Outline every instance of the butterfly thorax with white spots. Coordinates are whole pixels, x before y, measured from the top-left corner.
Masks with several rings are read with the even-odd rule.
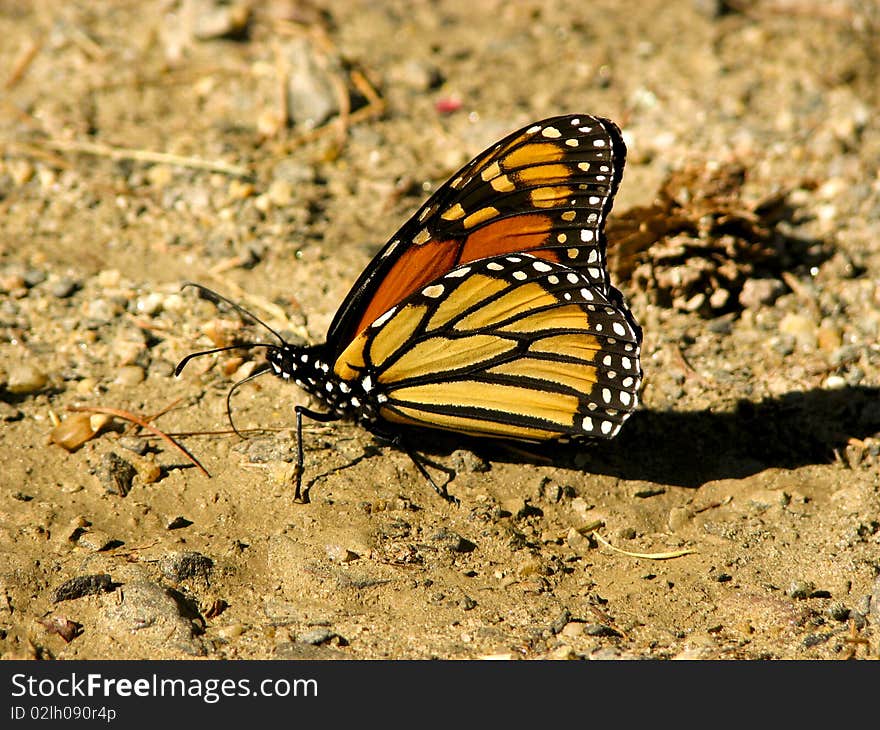
[[[365,425],[371,425],[377,420],[378,396],[369,377],[349,381],[339,378],[328,363],[324,345],[299,346],[287,344],[277,348],[270,348],[267,353],[267,361],[276,375],[295,384],[315,397],[332,412],[344,417],[350,417]]]

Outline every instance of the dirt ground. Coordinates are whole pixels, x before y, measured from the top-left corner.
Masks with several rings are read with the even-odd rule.
[[[205,0],[0,2],[0,618],[2,658],[597,658],[814,659],[876,658],[880,652],[880,238],[880,10],[872,0],[427,1],[282,0],[227,4]],[[259,362],[259,353],[197,359],[176,379],[173,366],[188,352],[266,335],[180,285],[192,280],[221,291],[293,338],[320,341],[344,294],[373,255],[438,184],[487,145],[528,122],[569,111],[611,117],[623,128],[630,155],[612,221],[644,223],[670,174],[691,175],[673,204],[661,196],[653,214],[663,230],[614,270],[645,333],[643,405],[614,440],[586,451],[526,456],[453,442],[430,457],[455,475],[448,487],[460,504],[441,501],[406,456],[351,424],[309,425],[303,433],[311,502],[293,502],[294,405],[310,402],[296,387],[267,376],[239,388],[231,403],[243,440],[228,431],[226,392]],[[125,419],[127,412],[174,436],[211,474],[207,477],[170,443]],[[72,408],[117,409],[99,424]],[[58,419],[78,449],[62,448]],[[731,169],[740,171],[732,188],[717,183]],[[611,234],[611,256],[630,238]],[[666,231],[674,214],[687,223]]]

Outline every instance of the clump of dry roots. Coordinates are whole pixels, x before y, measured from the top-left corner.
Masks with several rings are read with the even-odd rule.
[[[754,203],[743,201],[742,190],[746,177],[746,168],[738,164],[691,165],[670,174],[661,186],[653,205],[634,207],[610,219],[607,226],[609,266],[618,281],[629,282],[633,288],[646,293],[652,303],[710,317],[741,309],[740,295],[747,280],[755,278],[778,278],[791,262],[789,244],[799,242],[782,234],[777,227],[781,221],[790,219],[792,211],[787,200],[790,191],[782,191]]]

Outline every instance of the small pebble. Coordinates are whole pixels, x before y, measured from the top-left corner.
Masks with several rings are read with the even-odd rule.
[[[193,524],[193,522],[182,516],[176,516],[169,519],[166,523],[166,529],[168,530],[181,529],[189,526]]]
[[[436,546],[448,551],[458,553],[465,553],[473,551],[476,547],[476,545],[458,534],[446,528],[441,528],[430,537],[430,542]]]
[[[137,459],[135,465],[140,484],[153,484],[159,481],[162,477],[164,472],[162,467],[154,461],[150,459]]]
[[[156,164],[149,168],[146,173],[146,177],[152,187],[161,188],[165,188],[173,181],[174,171],[170,166],[163,164]]]
[[[808,581],[797,579],[791,582],[786,592],[789,597],[800,600],[808,598],[815,588],[814,584]]]
[[[843,377],[834,373],[826,378],[823,384],[824,389],[833,390],[841,389],[847,386],[847,380]]]
[[[316,627],[296,636],[296,641],[310,645],[317,646],[329,643],[335,639],[339,638],[336,633],[325,627]]]
[[[393,67],[388,71],[389,81],[393,83],[418,92],[425,92],[441,84],[443,79],[442,75],[437,68],[415,60],[410,60]]]
[[[62,276],[49,285],[49,293],[54,297],[60,299],[64,299],[73,295],[81,286],[77,280],[67,276]]]
[[[270,185],[266,194],[273,205],[281,207],[289,205],[293,198],[293,189],[291,183],[283,179],[275,179]]]
[[[137,470],[132,464],[113,452],[104,454],[95,472],[99,480],[104,486],[107,493],[124,497],[130,492],[134,478],[137,474]]]
[[[573,660],[577,658],[577,656],[573,648],[568,645],[564,644],[552,650],[548,656],[548,659],[560,661]]]
[[[35,365],[27,363],[17,363],[10,366],[7,372],[7,377],[6,390],[15,394],[33,394],[43,389],[48,384],[48,375]]]
[[[246,33],[251,16],[251,9],[249,3],[241,2],[228,4],[217,0],[200,0],[195,6],[198,11],[193,20],[191,31],[194,37],[200,40],[210,40],[222,38],[241,38]]]
[[[7,162],[6,167],[15,185],[19,187],[30,181],[33,177],[35,171],[33,166],[29,161],[21,159],[14,159]]]
[[[216,631],[219,638],[229,641],[242,635],[245,631],[244,625],[240,623],[234,623],[221,627]]]
[[[138,438],[130,436],[120,436],[116,442],[119,446],[142,456],[148,452],[149,444],[147,440],[143,438]]]
[[[255,188],[253,184],[234,179],[229,183],[228,192],[229,197],[234,200],[243,200],[254,195],[255,191]]]
[[[24,274],[24,280],[25,284],[28,288],[32,288],[44,282],[47,278],[47,274],[43,271],[39,269],[28,269]]]
[[[198,577],[207,580],[214,566],[213,560],[203,554],[193,551],[187,552],[172,552],[162,556],[159,561],[159,567],[165,577],[176,582]]]
[[[348,563],[358,559],[360,556],[355,552],[338,544],[333,544],[325,546],[326,553],[329,559],[335,562],[344,563]]]
[[[159,292],[153,292],[144,296],[138,298],[135,304],[136,312],[150,316],[154,316],[161,312],[166,296]]]
[[[74,577],[64,582],[54,591],[53,602],[58,602],[76,599],[85,596],[113,590],[113,583],[110,574],[94,574]]]
[[[774,279],[753,279],[749,278],[743,283],[743,287],[739,295],[739,303],[744,307],[748,309],[758,309],[762,307],[772,305],[786,289],[785,285],[780,280]]]
[[[116,376],[113,381],[113,384],[127,387],[131,387],[139,384],[143,382],[146,376],[143,368],[136,365],[125,365],[119,369]]]
[[[93,552],[102,552],[120,544],[120,541],[113,538],[104,531],[96,529],[91,529],[83,532],[76,541],[78,545]]]
[[[779,324],[779,332],[783,334],[788,334],[793,336],[799,344],[810,349],[815,348],[817,343],[817,328],[815,323],[811,318],[801,314],[789,313],[783,317]]]
[[[834,620],[842,622],[850,618],[850,609],[840,602],[833,602],[828,607],[826,611],[827,615]]]

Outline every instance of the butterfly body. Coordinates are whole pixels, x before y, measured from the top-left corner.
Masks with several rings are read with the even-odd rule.
[[[640,362],[641,331],[620,292],[609,282],[604,224],[622,175],[626,150],[618,128],[610,120],[586,115],[567,115],[539,121],[502,139],[468,163],[435,192],[382,249],[362,273],[336,313],[324,343],[312,346],[264,345],[272,372],[310,392],[324,407],[325,412],[296,407],[300,467],[302,463],[301,416],[324,421],[351,418],[381,436],[430,429],[471,436],[531,442],[582,442],[613,438],[637,405],[642,373]]]

